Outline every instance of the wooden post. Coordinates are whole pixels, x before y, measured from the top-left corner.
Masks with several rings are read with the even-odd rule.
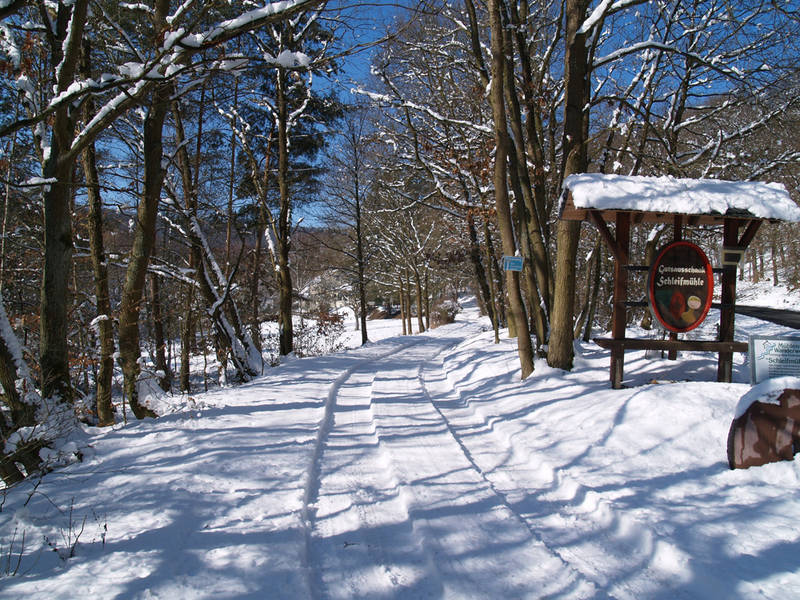
[[[621,211],[616,214],[616,232],[615,249],[613,306],[612,319],[612,337],[616,340],[624,340],[626,332],[627,312],[626,304],[627,296],[628,272],[626,267],[629,263],[630,212]],[[624,371],[624,349],[621,344],[611,349],[611,355],[610,376],[613,389],[621,389]]]
[[[732,342],[734,337],[736,282],[736,266],[724,266],[721,278],[721,301],[719,335],[719,342]],[[717,382],[730,382],[732,378],[732,360],[733,356],[731,352],[720,352],[718,358]],[[723,229],[723,246],[739,246],[738,236],[739,221],[735,219],[725,218]]]
[[[674,233],[673,231],[673,241],[682,241],[683,238],[682,233],[682,226],[683,222],[682,215],[678,214],[673,216]]]

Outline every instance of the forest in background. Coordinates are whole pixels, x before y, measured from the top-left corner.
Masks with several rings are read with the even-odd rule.
[[[263,5],[161,0],[134,4],[76,0],[69,2],[11,1],[0,8],[0,171],[3,183],[0,249],[0,381],[2,392],[0,475],[8,486],[42,467],[39,451],[80,418],[101,426],[117,422],[122,401],[139,417],[156,416],[138,395],[145,380],[177,394],[210,382],[192,373],[193,358],[215,356],[215,386],[251,380],[285,355],[312,352],[303,335],[325,335],[341,325],[335,309],[351,307],[366,343],[371,311],[403,317],[404,333],[420,332],[449,318],[448,301],[467,288],[474,292],[497,332],[506,325],[518,341],[522,378],[530,375],[537,352],[553,366],[570,368],[573,339],[608,327],[611,258],[593,230],[557,220],[562,181],[569,173],[590,172],[782,182],[797,201],[800,188],[800,96],[798,92],[798,9],[793,2],[660,1],[610,0],[428,2],[400,9],[384,33],[362,5],[309,0]],[[797,225],[763,227],[739,274],[800,288]],[[643,261],[671,236],[670,227],[635,228],[631,252]],[[716,248],[719,232],[709,227],[690,233],[701,246]],[[522,274],[501,271],[503,254],[525,257]],[[369,52],[369,73],[346,69],[355,52]]]

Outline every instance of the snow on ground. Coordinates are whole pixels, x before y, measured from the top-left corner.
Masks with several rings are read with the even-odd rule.
[[[800,471],[795,461],[740,471],[727,470],[726,436],[738,399],[748,390],[746,357],[736,356],[734,384],[715,384],[716,356],[687,353],[674,362],[626,352],[626,389],[611,390],[608,383],[608,353],[591,344],[579,345],[575,370],[566,374],[537,361],[534,376],[520,383],[513,339],[495,345],[487,322],[468,304],[457,322],[421,336],[378,335],[380,327],[400,327],[400,321],[369,322],[372,344],[340,354],[290,361],[248,384],[175,399],[175,412],[161,418],[83,432],[83,460],[7,492],[0,511],[0,598],[285,598],[290,599],[389,598],[797,598],[800,587]],[[737,316],[737,339],[749,333],[783,334],[783,327]]]
[[[367,325],[368,338],[370,342],[378,342],[387,338],[396,336],[400,334],[402,329],[402,325],[400,319],[380,319],[376,320],[368,320]],[[344,321],[345,328],[340,340],[345,348],[356,348],[361,345],[361,331],[355,329],[356,321],[352,316]],[[416,318],[413,323],[414,331],[417,331]]]
[[[771,282],[767,281],[762,281],[758,283],[748,283],[740,287],[741,289],[737,290],[737,304],[774,308],[784,310],[800,311],[800,291],[796,290],[791,290],[784,285],[773,286]]]

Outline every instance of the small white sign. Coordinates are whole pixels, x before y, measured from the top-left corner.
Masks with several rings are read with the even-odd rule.
[[[756,384],[768,379],[786,376],[800,377],[800,337],[774,337],[751,335],[749,339],[749,357],[751,376],[751,384]]]
[[[720,251],[720,262],[722,266],[738,266],[742,259],[746,249],[735,246],[723,246]]]

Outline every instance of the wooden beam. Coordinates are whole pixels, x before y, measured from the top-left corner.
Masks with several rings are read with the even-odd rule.
[[[724,342],[708,340],[661,340],[630,338],[619,340],[611,338],[594,338],[594,342],[604,349],[620,348],[624,350],[667,350],[699,352],[733,352],[746,353],[748,349],[748,342]]]
[[[598,231],[617,262],[620,259],[619,254],[619,250],[616,239],[609,230],[607,225],[599,211],[595,210],[589,210],[588,213],[590,219],[598,229]]]
[[[754,219],[750,221],[741,237],[738,241],[738,246],[741,248],[746,249],[752,241],[759,229],[761,224],[763,221],[759,219]]]
[[[570,199],[565,203],[559,216],[561,219],[582,221],[591,219],[591,213],[596,212],[605,223],[615,222],[617,214],[624,211],[631,215],[631,222],[635,224],[648,223],[660,223],[673,224],[675,214],[679,214],[685,219],[684,225],[694,226],[701,225],[722,225],[725,220],[732,219],[748,222],[753,218],[746,215],[731,217],[720,214],[700,214],[666,213],[619,209],[576,208]]]

